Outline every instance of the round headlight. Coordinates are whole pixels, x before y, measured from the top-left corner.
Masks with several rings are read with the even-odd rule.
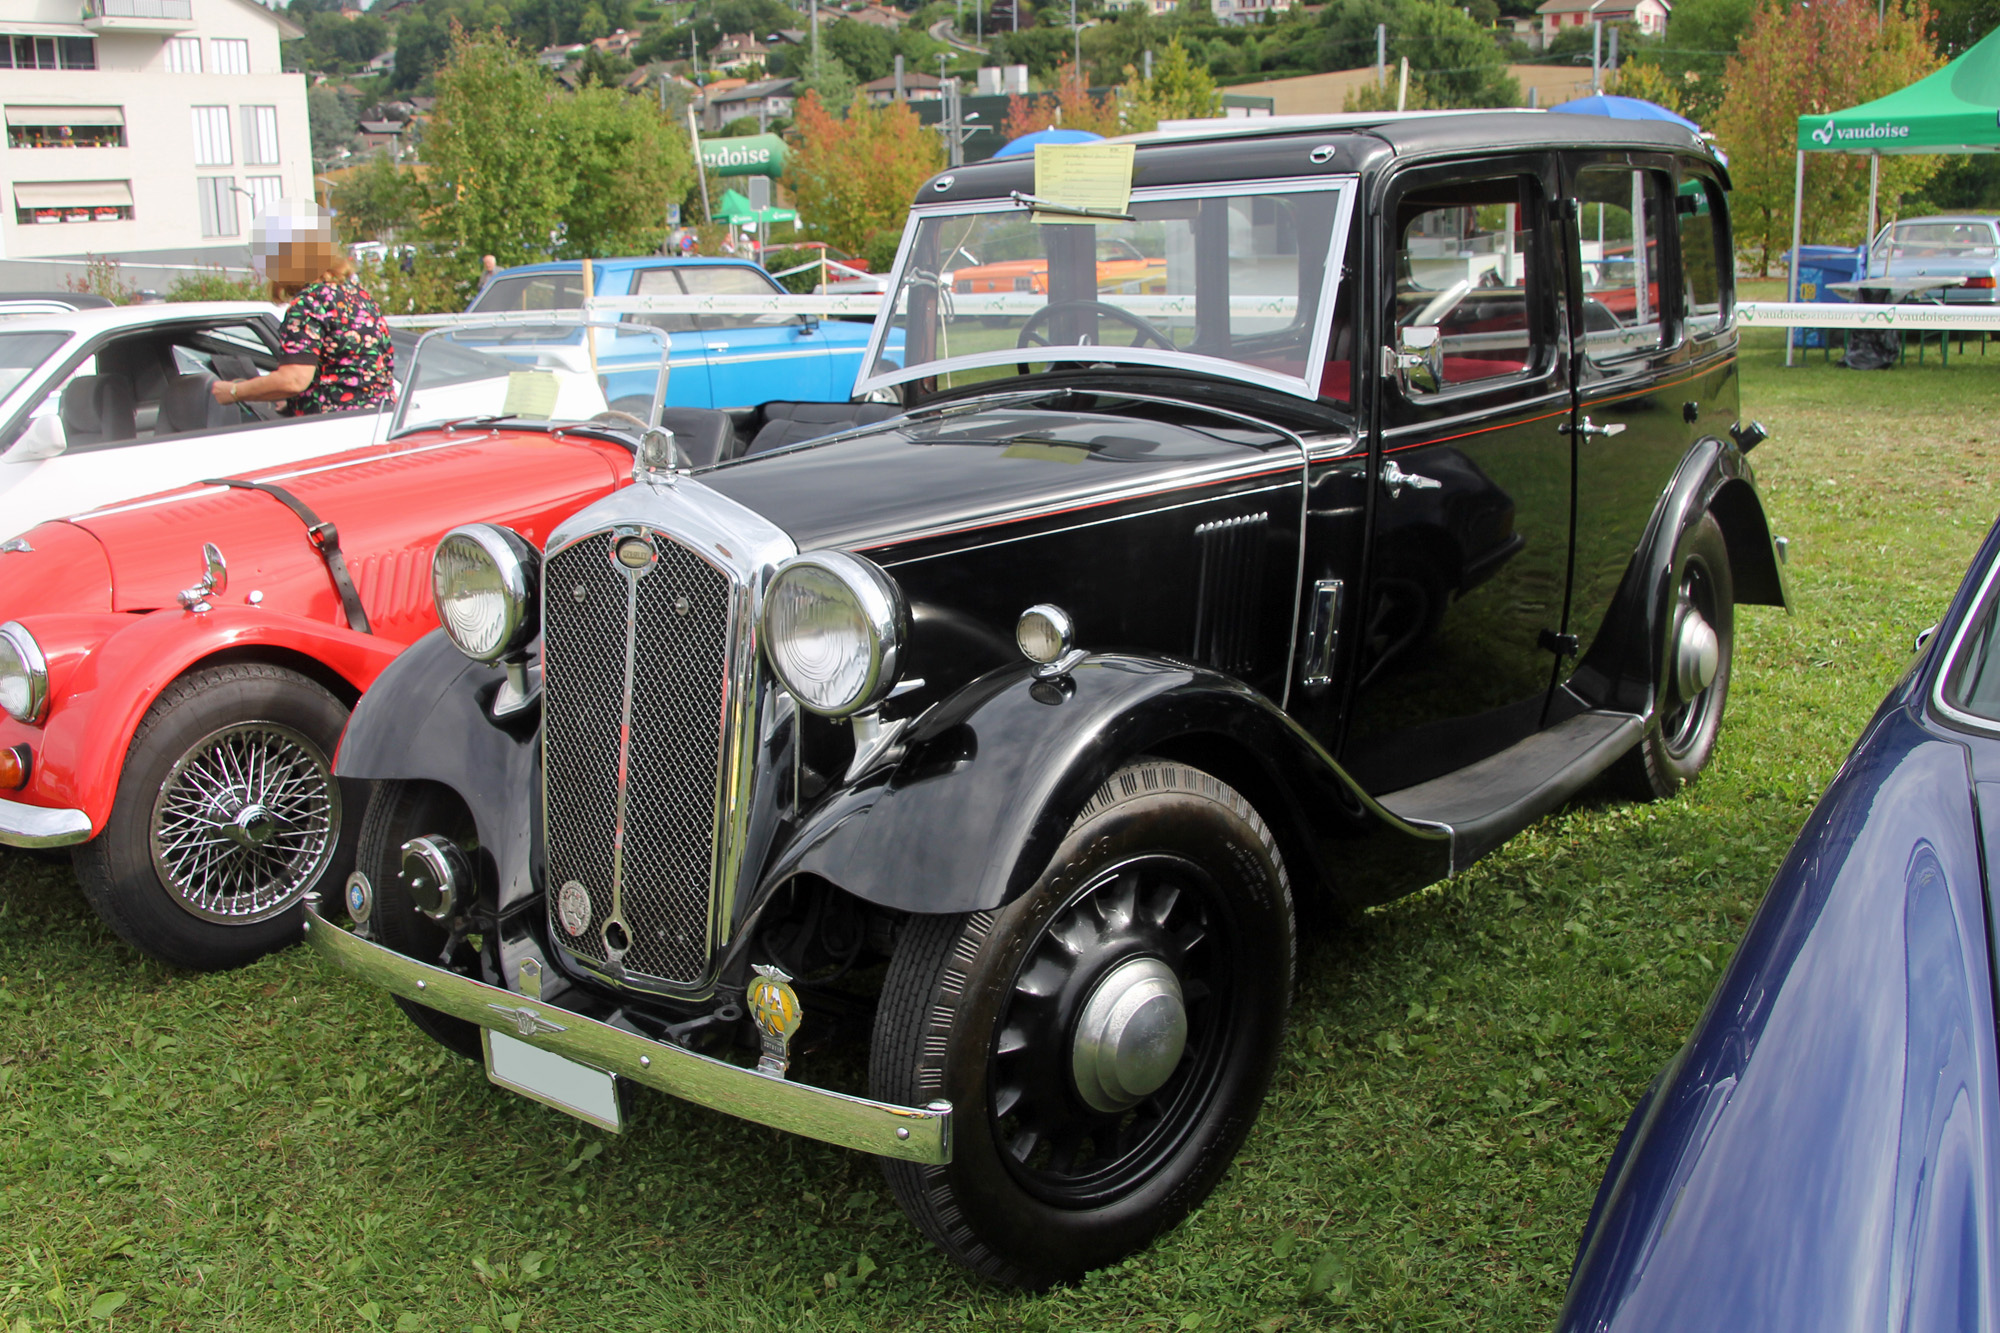
[[[0,625],[0,708],[18,721],[31,724],[40,722],[45,714],[47,702],[47,668],[44,656],[32,635],[17,622],[10,621]]]
[[[802,554],[780,566],[764,598],[763,623],[765,651],[782,684],[806,709],[828,716],[843,717],[875,705],[896,682],[906,616],[899,587],[870,561],[841,552],[825,551]]]
[[[437,544],[432,563],[433,596],[440,623],[458,650],[476,661],[493,662],[521,650],[538,632],[539,555],[529,543],[508,529],[489,524],[472,524],[453,529]]]

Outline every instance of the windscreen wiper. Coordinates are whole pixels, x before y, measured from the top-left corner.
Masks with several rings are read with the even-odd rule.
[[[1013,202],[1029,207],[1035,212],[1075,217],[1090,220],[1136,221],[1134,215],[1128,212],[1105,209],[1090,209],[1048,200],[1019,191],[1012,191],[1009,196]]]

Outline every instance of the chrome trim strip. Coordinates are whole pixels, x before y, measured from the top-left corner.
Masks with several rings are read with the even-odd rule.
[[[759,1073],[629,1032],[545,1003],[522,1003],[524,997],[395,953],[327,922],[309,900],[306,906],[306,940],[324,962],[380,989],[562,1056],[672,1095],[743,1119],[859,1151],[922,1164],[947,1164],[952,1158],[951,1106],[943,1101],[924,1108],[906,1107],[855,1097]],[[560,1019],[562,1030],[521,1033],[523,1010],[542,1023]]]
[[[0,798],[0,845],[31,849],[54,848],[75,845],[89,840],[92,835],[90,819],[83,810],[34,806]]]
[[[1994,593],[1996,580],[2000,580],[2000,561],[1996,561],[1986,572],[1977,595],[1969,605],[1967,613],[1955,630],[1952,640],[1935,674],[1930,696],[1931,705],[1938,713],[1956,723],[1987,733],[2000,732],[2000,720],[1968,713],[1949,703],[1944,696],[1945,681],[1958,661],[1967,636]]]

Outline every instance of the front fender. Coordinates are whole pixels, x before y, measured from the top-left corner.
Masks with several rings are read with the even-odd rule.
[[[1380,897],[1448,873],[1449,839],[1400,821],[1376,804],[1297,724],[1264,697],[1235,679],[1182,663],[1120,655],[1090,657],[1061,680],[1039,681],[1025,665],[990,674],[942,701],[913,724],[900,762],[825,800],[812,812],[761,879],[758,899],[796,873],[814,874],[871,903],[920,914],[994,909],[1025,892],[1042,873],[1081,806],[1114,771],[1140,754],[1160,754],[1205,764],[1240,786],[1283,840],[1308,848],[1318,873],[1356,902]],[[1369,860],[1368,888],[1338,882]]]
[[[534,894],[535,793],[539,785],[539,707],[526,708],[508,719],[494,719],[491,705],[504,679],[504,670],[464,658],[441,628],[417,640],[384,671],[353,711],[335,759],[335,772],[343,778],[437,782],[454,790],[472,811],[481,846],[491,857],[502,908]]]
[[[25,740],[34,752],[33,777],[23,797],[28,803],[84,810],[96,835],[109,817],[128,748],[145,713],[169,684],[206,659],[226,653],[238,658],[265,648],[275,657],[302,656],[322,664],[358,691],[365,689],[401,646],[320,622],[255,608],[219,606],[203,614],[177,609],[134,615],[24,617],[21,622],[32,634],[48,633],[52,668],[50,712],[41,728],[18,728],[10,721],[5,741]],[[59,677],[54,666],[58,655],[65,665]]]

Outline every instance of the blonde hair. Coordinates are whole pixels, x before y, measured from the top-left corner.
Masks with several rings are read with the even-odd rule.
[[[344,282],[355,273],[354,263],[347,255],[332,250],[324,256],[322,268],[318,276],[310,280],[287,280],[271,279],[268,284],[269,298],[273,304],[287,304],[308,286],[323,282]]]

